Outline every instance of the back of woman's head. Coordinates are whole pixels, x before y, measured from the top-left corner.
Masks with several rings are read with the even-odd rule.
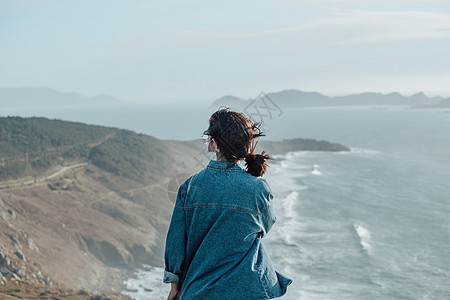
[[[256,138],[266,135],[260,129],[260,123],[253,122],[242,113],[227,108],[223,108],[213,113],[209,121],[209,128],[203,133],[214,139],[220,151],[220,154],[224,156],[227,161],[234,162],[245,158],[247,172],[254,176],[262,176],[265,172],[267,168],[266,160],[272,158],[264,151],[260,154],[253,154],[257,143]]]

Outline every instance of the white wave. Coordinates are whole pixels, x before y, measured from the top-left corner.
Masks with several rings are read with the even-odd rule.
[[[381,152],[378,150],[367,149],[359,148],[350,148],[350,153],[354,153],[369,154],[376,154]],[[341,152],[344,153],[346,152]]]
[[[305,166],[303,170],[294,170],[288,167],[283,167],[272,165],[270,171],[265,176],[269,184],[269,185],[273,187],[273,191],[278,193],[280,192],[285,193],[291,191],[297,191],[302,190],[307,187],[300,182],[299,183],[299,178],[307,177],[310,173],[310,167]]]
[[[162,268],[150,266],[145,266],[145,270],[140,270],[135,274],[135,278],[130,278],[123,282],[127,286],[127,290],[121,292],[131,297],[136,300],[144,300],[148,299],[161,300],[167,299],[170,289],[170,285],[162,282],[164,271],[164,269]]]
[[[284,211],[285,216],[289,218],[293,218],[297,217],[297,214],[295,212],[294,206],[295,204],[298,200],[298,195],[299,195],[297,191],[292,191],[282,200]]]
[[[298,246],[296,242],[295,241],[298,234],[299,229],[301,225],[298,221],[295,221],[294,218],[283,224],[278,232],[277,232],[282,241],[284,245],[291,246]]]
[[[277,158],[287,160],[297,157],[301,157],[307,155],[307,153],[312,152],[310,151],[289,151],[284,154],[276,154],[270,155],[274,158]]]
[[[281,160],[280,167],[283,169],[289,168],[290,164],[289,161],[285,160],[283,160],[282,162]]]
[[[371,239],[371,234],[369,230],[361,225],[357,224],[353,224],[354,228],[359,238],[362,248],[369,254],[372,252],[372,247],[370,243]]]
[[[312,175],[320,176],[323,174],[318,170],[319,166],[320,165],[314,164],[313,169],[311,172]]]
[[[286,154],[286,158],[288,159],[296,157],[304,156],[305,152],[306,151],[288,151]]]
[[[284,154],[272,154],[271,156],[275,159],[286,159],[286,155]]]
[[[285,171],[288,170],[296,170],[307,169],[308,167],[309,166],[300,164],[298,160],[290,159],[286,160],[283,160],[279,165],[279,167]]]

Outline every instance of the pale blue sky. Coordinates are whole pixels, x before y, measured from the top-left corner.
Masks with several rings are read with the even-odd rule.
[[[110,94],[126,101],[154,102],[182,100],[212,100],[228,94],[250,99],[262,91],[271,92],[289,89],[316,91],[330,95],[339,95],[365,91],[388,93],[394,91],[410,94],[422,91],[429,95],[450,96],[450,1],[426,0],[328,0],[218,1],[168,0],[160,1],[138,0],[98,0],[94,1],[70,0],[0,0],[0,87],[28,87],[45,86],[65,92],[78,92],[85,95]]]

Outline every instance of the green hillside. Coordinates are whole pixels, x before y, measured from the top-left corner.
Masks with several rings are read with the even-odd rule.
[[[89,153],[89,161],[98,167],[119,176],[131,179],[138,182],[143,183],[155,180],[155,174],[164,175],[168,175],[167,167],[172,161],[167,155],[169,148],[161,141],[148,135],[138,134],[130,131],[120,130],[111,138],[97,146],[92,148]]]
[[[73,122],[40,118],[0,117],[0,180],[8,180],[26,177],[33,178],[44,177],[59,167],[82,162],[89,162],[97,167],[120,177],[127,178],[139,183],[152,183],[162,177],[172,176],[178,172],[189,170],[193,171],[204,166],[209,161],[203,152],[205,147],[200,140],[188,141],[184,142],[160,140],[151,136],[136,133],[132,131]],[[271,154],[281,154],[291,151],[350,151],[347,147],[334,143],[298,138],[274,142],[262,140],[258,147],[258,151],[265,150]]]
[[[171,161],[165,155],[168,149],[161,140],[145,135],[139,134],[130,131],[72,122],[39,118],[6,117],[0,119],[0,180],[14,179],[26,176],[39,176],[57,165],[66,165],[77,162],[88,161],[100,168],[119,176],[143,183],[153,179],[152,172],[147,172],[154,170],[160,174],[166,174],[161,166]]]

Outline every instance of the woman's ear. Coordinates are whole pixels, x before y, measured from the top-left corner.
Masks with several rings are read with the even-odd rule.
[[[217,145],[214,139],[211,139],[211,140],[208,146],[208,151],[211,152],[215,152],[216,148],[217,150]]]

